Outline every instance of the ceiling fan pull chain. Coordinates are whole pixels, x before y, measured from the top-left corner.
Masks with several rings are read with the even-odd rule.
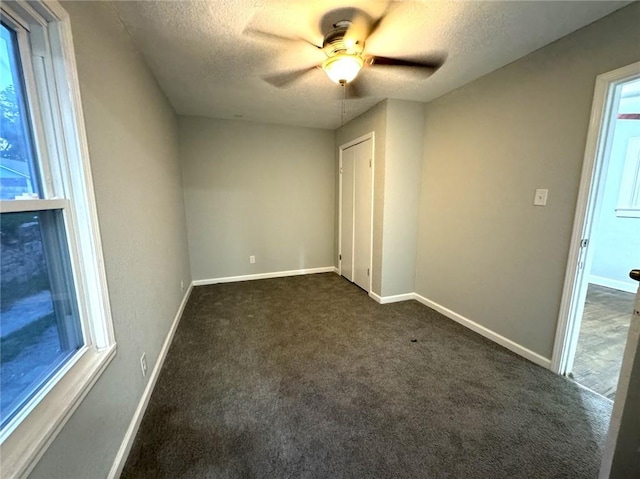
[[[341,128],[344,124],[344,119],[346,112],[346,101],[345,103],[346,95],[346,82],[342,82],[340,83],[342,90],[341,111]]]

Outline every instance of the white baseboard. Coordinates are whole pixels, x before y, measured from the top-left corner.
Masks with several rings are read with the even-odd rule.
[[[192,291],[194,284],[192,282],[184,296],[160,351],[154,367],[148,379],[147,384],[127,430],[110,471],[108,475],[108,479],[119,479],[130,451],[132,447],[141,422],[163,365],[168,351],[171,344],[185,307]]]
[[[389,296],[382,296],[370,291],[369,296],[374,300],[380,304],[387,304],[414,299],[426,306],[438,312],[464,326],[536,364],[549,369],[551,365],[551,360],[546,358],[503,336],[443,306],[416,293],[411,293]]]
[[[326,267],[284,271],[246,275],[197,280],[193,281],[193,286],[198,286],[222,283],[236,282],[254,280],[266,279],[311,274],[333,272],[338,272],[337,268],[333,266]]]
[[[410,293],[388,296],[381,296],[371,291],[369,294],[370,297],[380,304],[387,304],[405,301],[415,299],[415,293]]]
[[[374,299],[376,302],[382,304],[382,297],[373,292],[369,292],[368,294],[370,298]]]
[[[544,357],[505,337],[443,306],[422,296],[415,294],[414,299],[466,327],[483,336],[538,365],[549,369],[551,365],[551,360]]]
[[[631,280],[628,282],[603,277],[594,275],[590,275],[588,281],[590,283],[605,287],[627,292],[635,294],[639,286]]]

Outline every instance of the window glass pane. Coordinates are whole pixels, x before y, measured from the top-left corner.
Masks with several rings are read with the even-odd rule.
[[[18,51],[16,33],[0,23],[0,199],[12,199],[19,198],[40,197],[39,181],[35,159],[33,155],[32,139],[27,112],[23,84],[23,78]]]
[[[5,213],[0,216],[0,406],[0,421],[3,427],[37,391],[52,374],[81,347],[83,343],[63,223],[63,213],[59,210],[17,213]]]

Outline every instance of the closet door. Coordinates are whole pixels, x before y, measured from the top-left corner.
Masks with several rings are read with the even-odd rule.
[[[353,245],[354,223],[354,173],[355,153],[356,145],[342,151],[341,178],[342,189],[341,192],[342,201],[341,218],[341,242],[340,246],[341,258],[341,275],[353,282]]]
[[[340,242],[341,264],[341,275],[355,283],[366,291],[370,290],[371,233],[372,189],[372,139],[363,142],[342,150],[341,175],[341,238]]]
[[[353,248],[353,282],[368,292],[370,288],[369,276],[370,272],[371,250],[371,195],[372,180],[371,176],[372,168],[372,140],[370,139],[355,145],[354,166],[354,185],[355,193],[354,197]]]

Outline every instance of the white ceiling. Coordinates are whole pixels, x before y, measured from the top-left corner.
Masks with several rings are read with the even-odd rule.
[[[116,1],[114,5],[123,22],[178,114],[225,118],[333,129],[340,126],[340,87],[332,83],[321,70],[316,70],[288,89],[278,89],[260,79],[262,75],[310,66],[321,62],[325,57],[324,53],[304,43],[273,41],[244,34],[245,29],[255,29],[286,36],[303,37],[321,44],[323,36],[319,24],[323,14],[336,8],[357,7],[375,17],[385,10],[386,2],[369,1],[313,0],[185,0],[179,1]],[[558,39],[630,3],[619,1],[524,2],[520,1],[413,1],[398,3],[366,45],[366,52],[377,55],[409,58],[431,53],[447,53],[447,61],[434,75],[426,79],[404,69],[369,68],[360,73],[372,96],[346,102],[346,120],[359,115],[384,98],[429,101]]]

